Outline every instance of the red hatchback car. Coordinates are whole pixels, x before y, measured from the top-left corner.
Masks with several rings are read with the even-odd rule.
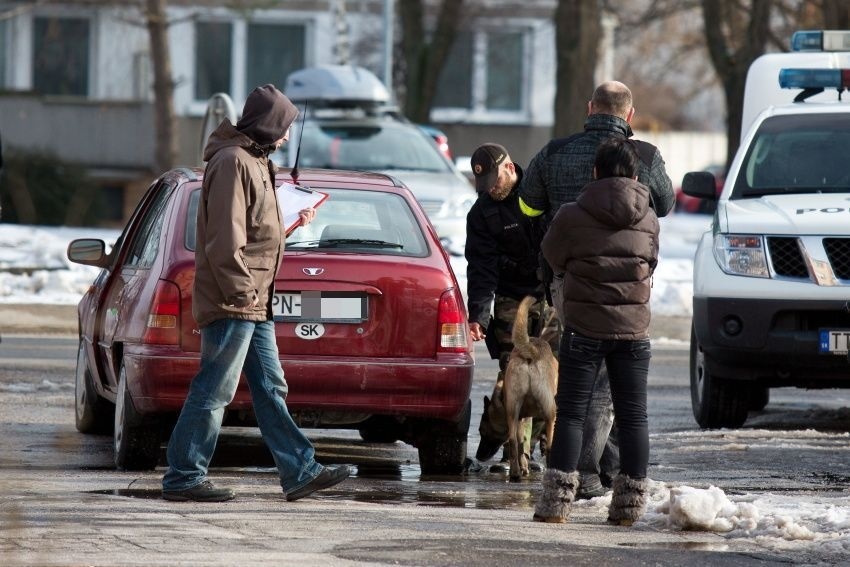
[[[409,190],[390,176],[342,171],[303,170],[298,182],[329,195],[311,225],[298,228],[287,237],[284,261],[275,281],[274,310],[278,349],[289,387],[287,405],[301,427],[358,429],[364,440],[374,442],[407,441],[418,448],[422,474],[459,473],[465,460],[473,366],[465,306],[447,256],[424,212]],[[199,365],[200,333],[191,313],[196,217],[203,171],[176,168],[159,178],[144,195],[113,249],[107,254],[103,240],[83,239],[72,241],[67,252],[71,261],[103,268],[79,305],[79,341],[75,403],[77,429],[84,433],[114,433],[115,466],[128,470],[154,468]],[[243,379],[226,415],[225,425],[254,425],[250,393]]]

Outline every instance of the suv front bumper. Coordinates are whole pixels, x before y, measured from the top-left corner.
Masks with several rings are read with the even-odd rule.
[[[765,386],[773,387],[790,386],[814,388],[850,387],[850,362],[847,355],[821,354],[819,350],[820,329],[850,329],[850,314],[847,301],[835,300],[786,300],[743,298],[717,298],[695,297],[693,303],[693,322],[697,339],[705,354],[705,364],[712,374],[727,378],[756,381]]]

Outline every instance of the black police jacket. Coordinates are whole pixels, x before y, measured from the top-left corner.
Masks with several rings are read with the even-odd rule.
[[[520,300],[527,295],[543,298],[543,289],[537,273],[540,243],[545,232],[545,221],[540,217],[530,218],[520,212],[517,188],[520,180],[504,201],[495,201],[486,193],[481,193],[467,215],[467,235],[465,249],[467,264],[467,293],[469,321],[478,323],[486,329],[494,295],[506,296]],[[517,166],[518,176],[522,177],[522,170]]]

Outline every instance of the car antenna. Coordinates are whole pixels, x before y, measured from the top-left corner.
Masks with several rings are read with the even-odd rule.
[[[293,182],[296,186],[298,183],[298,164],[300,155],[300,151],[301,141],[303,137],[304,124],[306,119],[306,115],[308,110],[308,103],[309,102],[305,101],[304,112],[302,118],[302,125],[299,134],[299,138],[296,151],[296,155],[294,164],[290,174]]]

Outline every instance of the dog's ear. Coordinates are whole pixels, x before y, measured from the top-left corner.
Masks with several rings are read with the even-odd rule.
[[[490,404],[490,399],[485,395],[483,399],[483,404],[485,413]]]

